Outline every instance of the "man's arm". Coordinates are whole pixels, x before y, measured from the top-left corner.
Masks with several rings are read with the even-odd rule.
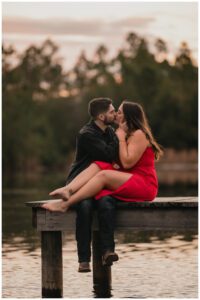
[[[119,147],[118,143],[118,139],[113,131],[113,136],[111,141],[107,144],[102,138],[91,132],[87,132],[80,135],[80,142],[84,148],[90,156],[92,160],[98,160],[108,162],[118,161],[118,147]]]

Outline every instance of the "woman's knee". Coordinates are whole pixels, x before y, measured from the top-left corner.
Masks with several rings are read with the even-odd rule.
[[[96,176],[96,178],[100,181],[104,183],[106,183],[107,178],[108,180],[107,171],[105,170],[101,170]]]
[[[90,168],[98,172],[102,171],[101,170],[99,166],[94,162],[90,164],[89,168]]]

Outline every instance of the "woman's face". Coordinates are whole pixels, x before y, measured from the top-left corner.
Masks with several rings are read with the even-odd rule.
[[[118,109],[116,116],[116,121],[119,125],[119,123],[123,123],[125,121],[124,117],[123,108],[123,104],[121,104]]]

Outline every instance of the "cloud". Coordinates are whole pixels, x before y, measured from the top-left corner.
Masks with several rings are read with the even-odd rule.
[[[133,30],[136,28],[143,28],[148,26],[148,24],[154,21],[154,18],[134,17],[116,21],[108,22],[100,20],[83,20],[83,21],[71,19],[56,19],[36,20],[25,18],[4,18],[2,26],[4,34],[8,33],[29,34],[52,34],[57,35],[61,34],[78,35],[99,36],[106,35],[116,35],[122,32],[128,28]]]
[[[133,18],[128,18],[115,22],[115,23],[117,26],[128,27],[132,26],[138,28],[143,28],[149,25],[149,23],[153,22],[154,20],[155,22],[155,18],[151,17],[131,17]]]

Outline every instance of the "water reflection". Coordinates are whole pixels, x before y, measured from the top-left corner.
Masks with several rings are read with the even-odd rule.
[[[196,230],[184,231],[167,231],[163,232],[159,230],[137,231],[133,231],[126,229],[126,231],[122,230],[118,230],[116,234],[116,244],[123,244],[123,245],[127,244],[127,249],[132,248],[132,251],[137,251],[145,244],[149,244],[147,245],[153,244],[157,245],[163,242],[167,243],[168,240],[175,238],[177,243],[179,241],[192,242],[198,238]],[[40,232],[38,232],[32,228],[31,230],[25,231],[22,234],[14,233],[8,236],[4,235],[3,242],[3,254],[9,252],[15,251],[18,249],[28,252],[33,252],[41,247],[40,238]],[[75,232],[71,231],[63,232],[63,245],[67,245],[69,242],[73,242],[75,239]]]
[[[40,233],[33,231],[35,232],[29,231],[31,232],[27,232],[24,236],[14,235],[8,237],[4,237],[3,242],[3,246],[2,253],[3,257],[6,253],[15,251],[19,250],[23,250],[25,253],[29,253],[33,252],[39,248],[40,248],[41,245],[40,240]]]
[[[134,243],[152,243],[158,241],[163,242],[161,241],[165,241],[170,238],[175,237],[185,241],[191,241],[196,238],[197,231],[195,230],[183,231],[185,230],[172,230],[166,231],[156,230],[134,231],[126,229],[126,231],[121,230],[118,230],[118,235],[117,233],[119,243],[125,243],[127,244],[131,242]]]
[[[75,298],[107,298],[111,297],[118,298],[161,298],[165,297],[182,298],[197,298],[198,275],[197,260],[197,233],[189,231],[187,236],[182,232],[172,233],[149,232],[149,239],[146,232],[122,232],[116,233],[116,250],[119,256],[120,260],[113,265],[112,270],[112,290],[107,289],[105,295],[105,290],[94,290],[92,286],[92,273],[88,273],[82,274],[77,272],[78,264],[77,258],[76,245],[73,232],[66,232],[63,236],[63,269],[64,297]],[[41,283],[41,253],[38,233],[35,241],[38,246],[31,250],[30,245],[26,244],[22,237],[13,237],[12,243],[4,243],[3,248],[3,297],[8,297],[25,298],[29,297],[36,298],[40,297]]]

